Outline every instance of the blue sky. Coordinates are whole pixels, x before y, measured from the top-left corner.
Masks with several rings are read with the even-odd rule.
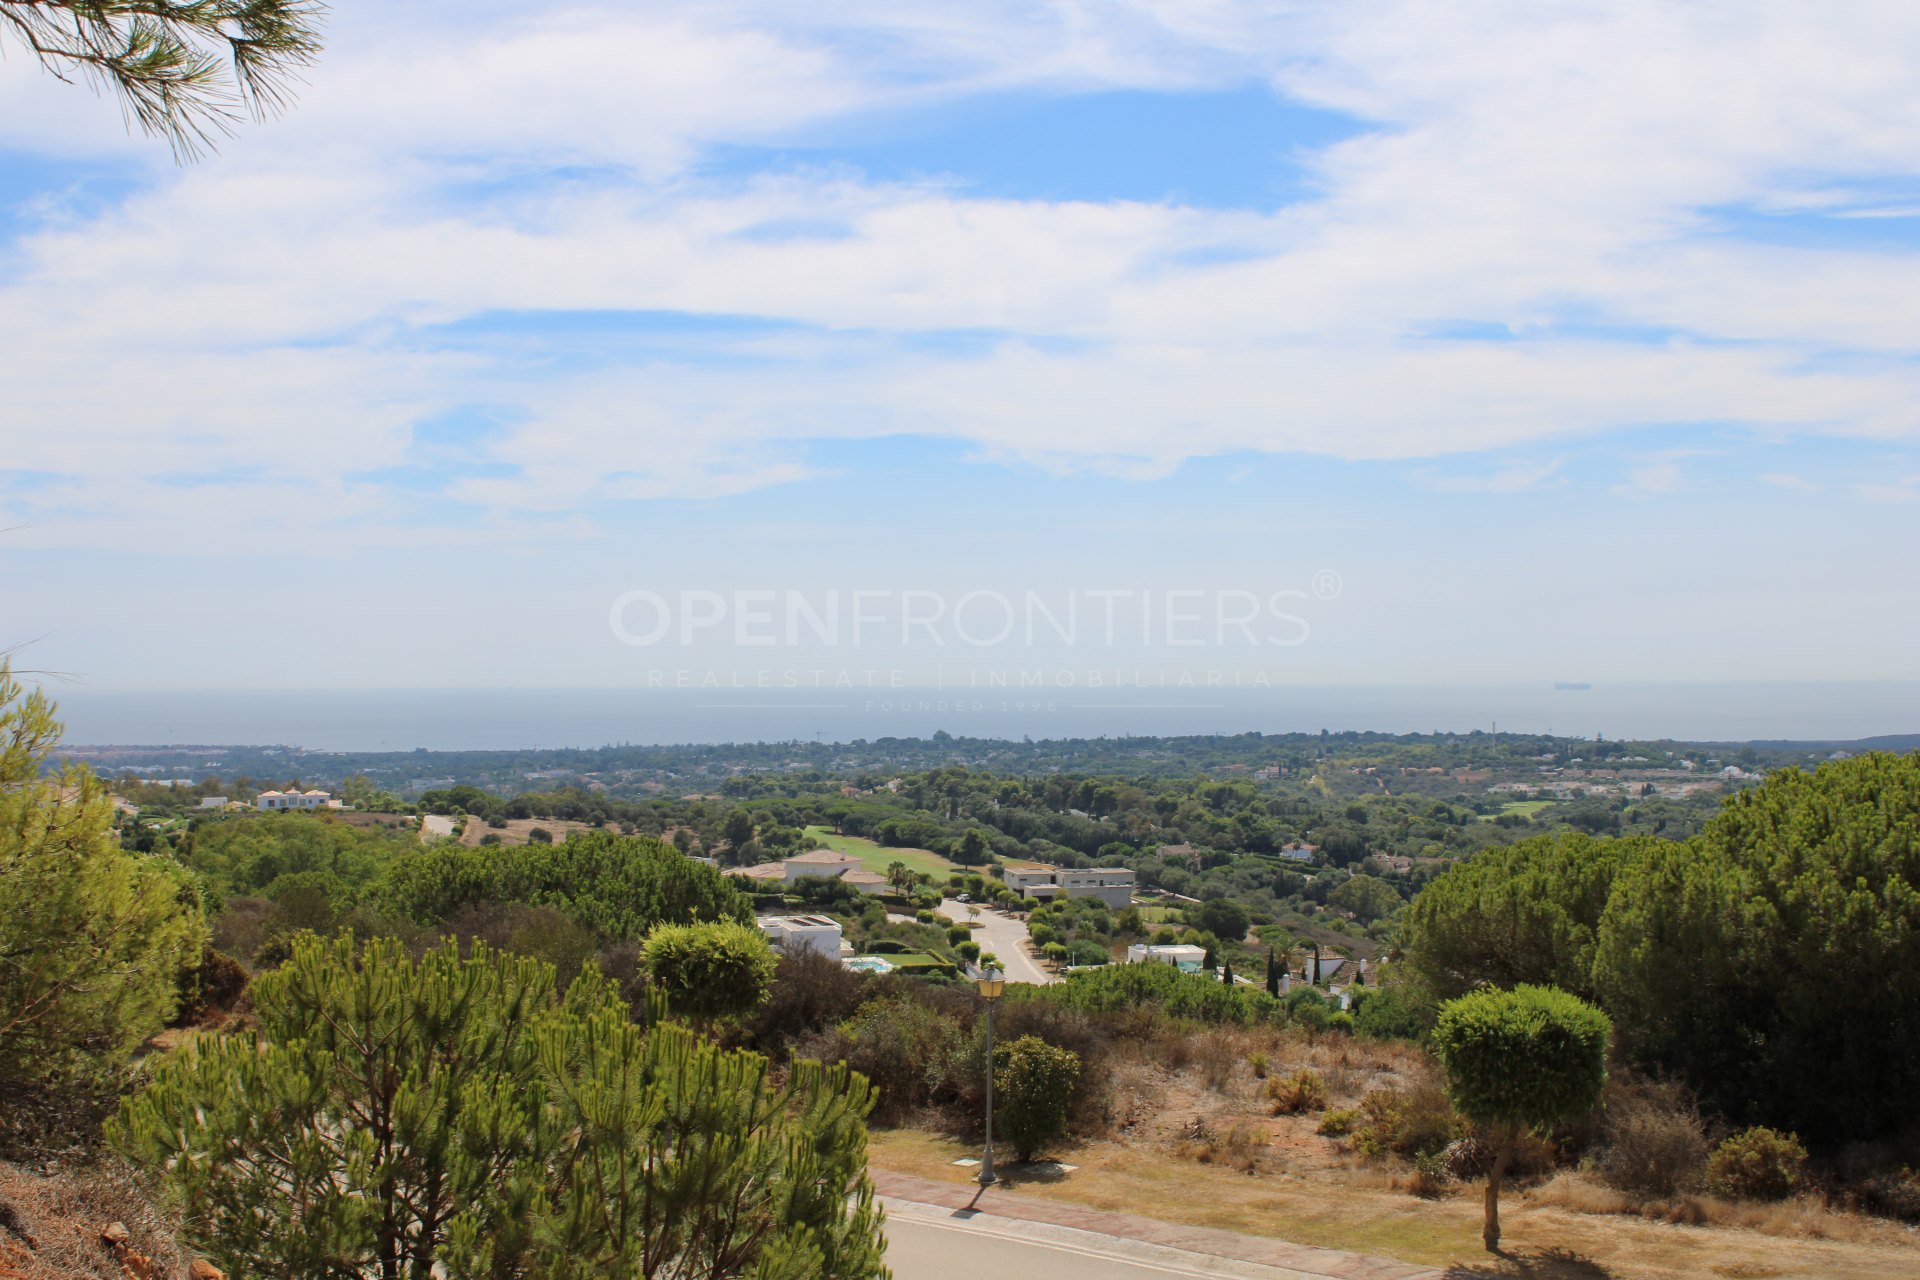
[[[391,7],[341,0],[298,105],[187,168],[122,126],[113,103],[0,59],[0,568],[8,587],[0,638],[101,688],[632,685],[657,665],[733,666],[758,657],[718,641],[667,654],[619,643],[608,610],[624,591],[843,591],[1298,591],[1331,570],[1342,590],[1312,603],[1311,640],[1280,652],[1179,655],[1300,681],[1920,679],[1920,114],[1911,92],[1920,14],[1869,4],[1732,13],[1663,4],[1024,4],[934,5],[580,4],[552,10],[441,0]],[[972,662],[1161,661],[1151,644],[1082,645],[970,656]],[[873,656],[919,677],[953,658],[904,637]]]

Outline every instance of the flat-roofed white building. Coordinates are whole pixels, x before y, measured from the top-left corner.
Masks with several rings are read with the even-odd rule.
[[[841,952],[842,929],[839,923],[828,917],[816,915],[763,917],[756,922],[771,945],[794,955],[809,949],[838,960]]]
[[[1206,953],[1204,947],[1188,944],[1133,944],[1127,949],[1127,963],[1155,962],[1173,964],[1184,972],[1199,972],[1204,966]]]
[[[282,792],[275,789],[259,793],[255,802],[257,808],[264,811],[297,810],[328,807],[331,799],[330,794],[319,790],[298,791],[290,790]]]
[[[1136,872],[1128,868],[1071,868],[1034,864],[1008,865],[1002,873],[1007,887],[1024,896],[1047,900],[1058,897],[1094,897],[1114,908],[1123,908],[1131,904]]]

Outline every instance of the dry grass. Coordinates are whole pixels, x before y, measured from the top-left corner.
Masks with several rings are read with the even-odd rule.
[[[1480,1185],[1437,1178],[1398,1160],[1366,1160],[1350,1150],[1351,1141],[1321,1136],[1317,1114],[1270,1117],[1264,1086],[1308,1067],[1322,1075],[1331,1107],[1350,1106],[1377,1089],[1419,1090],[1431,1082],[1431,1062],[1411,1046],[1266,1031],[1229,1031],[1171,1041],[1116,1044],[1108,1136],[1083,1142],[1063,1156],[1080,1171],[1043,1181],[1009,1177],[1012,1190],[1086,1206],[1446,1267],[1450,1277],[1527,1277],[1533,1280],[1680,1280],[1684,1277],[1745,1277],[1755,1280],[1880,1280],[1920,1276],[1920,1232],[1802,1200],[1770,1205],[1734,1203],[1693,1195],[1644,1204],[1583,1174],[1563,1174],[1531,1190],[1519,1187],[1502,1198],[1509,1255],[1491,1259],[1480,1246]],[[937,1180],[965,1182],[970,1171],[950,1164],[971,1148],[919,1130],[876,1131],[871,1142],[872,1165]],[[1233,1050],[1234,1069],[1221,1079],[1209,1038]],[[1268,1080],[1257,1078],[1249,1060],[1254,1052],[1267,1055]]]
[[[190,1259],[174,1241],[175,1222],[155,1206],[137,1177],[124,1165],[104,1160],[40,1173],[16,1165],[0,1163],[0,1275],[10,1280],[123,1280],[122,1271],[99,1234],[116,1221],[128,1227],[131,1248],[158,1263],[157,1276],[184,1276]]]
[[[528,835],[534,828],[543,828],[551,834],[554,843],[563,843],[571,834],[596,830],[590,823],[574,820],[546,819],[507,819],[503,827],[492,827],[482,818],[469,816],[459,842],[467,847],[478,847],[484,838],[490,835],[499,837],[497,843],[508,846],[528,844]],[[616,826],[601,829],[617,830]]]

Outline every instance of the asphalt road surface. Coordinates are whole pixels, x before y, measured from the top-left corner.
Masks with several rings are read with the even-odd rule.
[[[962,1218],[949,1209],[888,1200],[886,1232],[889,1243],[886,1260],[898,1280],[989,1280],[1041,1276],[1048,1280],[1166,1280],[1170,1277],[1207,1277],[1216,1280],[1329,1280],[1320,1274],[1213,1257],[1057,1225],[994,1217],[985,1213]]]
[[[967,904],[947,897],[938,909],[958,924],[977,919],[980,926],[971,935],[981,946],[983,952],[991,952],[998,957],[1007,982],[1046,984],[1058,981],[1056,976],[1046,971],[1032,956],[1027,946],[1029,935],[1027,925],[1020,919],[980,906],[977,915],[970,915]]]

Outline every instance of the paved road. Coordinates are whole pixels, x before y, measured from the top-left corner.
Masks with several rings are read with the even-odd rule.
[[[940,911],[960,924],[976,918],[980,926],[973,931],[973,938],[980,943],[983,952],[993,952],[999,959],[1007,981],[1046,984],[1058,981],[1057,976],[1048,972],[1033,957],[1028,945],[1030,937],[1026,923],[1019,918],[981,907],[976,916],[970,916],[967,904],[948,897],[941,903]]]
[[[899,1280],[980,1280],[984,1277],[1045,1276],[1047,1280],[1164,1280],[1168,1277],[1206,1277],[1218,1280],[1331,1280],[1319,1273],[1280,1268],[1202,1254],[1053,1224],[1002,1218],[986,1213],[956,1217],[952,1209],[886,1200],[888,1246],[886,1261]]]

